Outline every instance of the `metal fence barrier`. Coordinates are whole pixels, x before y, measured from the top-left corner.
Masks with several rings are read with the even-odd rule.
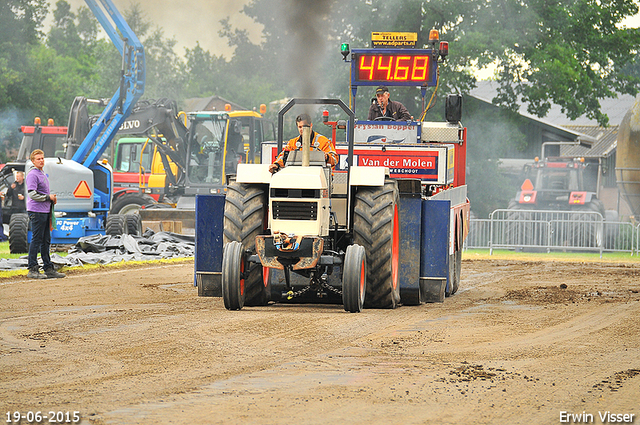
[[[550,211],[499,209],[491,213],[489,219],[471,219],[469,233],[464,245],[464,249],[487,248],[492,252],[496,248],[537,251],[578,251],[607,252],[628,252],[632,255],[640,253],[640,227],[627,222],[606,222],[598,212]]]
[[[463,249],[489,248],[491,221],[490,219],[471,219],[469,225],[469,232],[464,244]]]

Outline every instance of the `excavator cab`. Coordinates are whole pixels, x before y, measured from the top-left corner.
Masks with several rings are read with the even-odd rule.
[[[194,185],[210,184],[222,184],[223,161],[225,144],[225,135],[227,120],[227,115],[209,114],[197,114],[193,123],[188,146],[187,176],[188,182]]]
[[[190,121],[187,154],[187,160],[185,165],[187,178],[184,195],[194,195],[200,193],[215,193],[223,191],[229,177],[236,174],[239,163],[259,163],[260,145],[269,138],[275,138],[274,124],[252,111],[235,111],[229,112],[203,111],[189,114]]]

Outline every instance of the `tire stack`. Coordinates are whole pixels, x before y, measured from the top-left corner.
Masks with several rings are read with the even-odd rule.
[[[134,236],[142,236],[142,222],[139,214],[111,214],[107,217],[107,221],[105,227],[105,234],[111,236],[119,236],[124,234],[128,234]]]

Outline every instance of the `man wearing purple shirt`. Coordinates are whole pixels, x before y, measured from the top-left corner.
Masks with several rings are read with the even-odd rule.
[[[36,279],[57,278],[65,277],[65,274],[56,271],[51,261],[49,252],[51,240],[50,220],[55,218],[51,216],[52,206],[58,202],[55,194],[50,194],[48,178],[43,171],[44,163],[44,152],[38,148],[30,154],[30,159],[34,166],[28,173],[26,178],[27,198],[27,210],[31,224],[32,236],[28,257],[28,272],[27,277]],[[37,257],[39,251],[43,262],[44,274],[40,273]]]

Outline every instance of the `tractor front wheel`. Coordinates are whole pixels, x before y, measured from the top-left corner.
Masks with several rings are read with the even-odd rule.
[[[241,243],[245,250],[255,253],[255,237],[266,233],[266,206],[268,202],[264,188],[258,185],[243,184],[234,182],[228,186],[225,203],[223,244],[234,241]],[[263,306],[269,303],[271,289],[269,279],[269,270],[258,264],[251,263],[247,265],[246,292],[246,306]]]
[[[242,275],[244,269],[244,265],[242,247],[241,243],[234,241],[226,244],[223,250],[222,269],[222,291],[225,308],[229,310],[240,310],[244,306],[245,294],[245,281]]]
[[[351,245],[347,247],[345,256],[343,278],[342,292],[344,309],[349,312],[356,313],[362,310],[364,303],[366,287],[366,275],[367,273],[365,249],[359,245]]]

